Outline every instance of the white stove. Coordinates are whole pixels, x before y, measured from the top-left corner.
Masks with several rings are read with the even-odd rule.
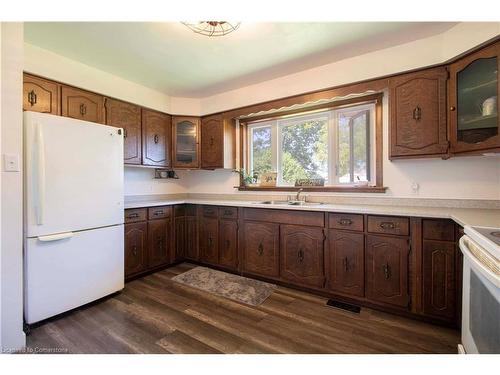
[[[467,353],[491,353],[500,354],[500,228],[482,227],[464,227],[465,234],[460,240],[460,248],[464,256],[463,261],[462,332],[462,347],[458,349]]]

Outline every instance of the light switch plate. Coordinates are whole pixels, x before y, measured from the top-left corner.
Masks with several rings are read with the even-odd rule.
[[[18,154],[4,154],[4,171],[7,172],[20,172],[20,159]]]

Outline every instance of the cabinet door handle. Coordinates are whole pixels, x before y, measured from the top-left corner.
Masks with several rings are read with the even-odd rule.
[[[420,107],[418,106],[417,105],[413,111],[413,119],[418,121],[419,120],[421,119],[421,113],[422,111]]]
[[[350,271],[349,270],[348,258],[346,256],[343,260],[344,271],[346,272]]]
[[[383,265],[382,268],[384,275],[385,279],[389,279],[391,276],[391,271],[390,267],[388,263],[387,263]]]
[[[135,244],[132,248],[132,254],[135,256],[137,256],[137,247]]]
[[[83,117],[85,115],[87,110],[86,105],[82,103],[80,106],[80,113]]]
[[[162,211],[155,211],[154,214],[154,216],[158,216],[163,215],[164,212]]]
[[[352,220],[343,218],[339,220],[338,219],[338,224],[345,226],[348,226],[352,224]]]
[[[225,241],[226,247],[228,250],[230,247],[230,241],[228,240]]]
[[[211,248],[213,243],[213,241],[212,237],[208,237],[208,247]]]
[[[299,249],[297,256],[298,254],[298,258],[299,262],[303,262],[304,258],[304,253],[303,249]]]
[[[395,229],[396,227],[395,223],[391,222],[382,222],[378,225],[383,229]]]
[[[456,109],[456,107],[454,106],[450,106],[450,111],[455,111]]]
[[[37,103],[37,96],[34,90],[31,90],[28,94],[28,101],[32,107],[33,106]]]
[[[127,138],[128,135],[127,130],[128,129],[123,129],[124,133],[124,138]]]
[[[162,238],[159,238],[157,239],[158,243],[158,249],[161,250],[163,249],[163,242]]]
[[[260,256],[264,255],[263,254],[264,248],[262,243],[260,243],[258,247],[258,250],[257,251]]]
[[[138,218],[139,216],[139,214],[137,213],[132,213],[134,214],[130,214],[126,217],[131,218]]]
[[[154,143],[157,144],[158,144],[159,140],[159,138],[158,134],[155,134],[154,137]]]
[[[214,140],[213,135],[210,139],[210,146],[213,146],[214,144]]]

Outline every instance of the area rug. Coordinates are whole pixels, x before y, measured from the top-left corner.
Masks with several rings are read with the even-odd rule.
[[[270,296],[276,288],[276,285],[211,269],[203,267],[197,267],[172,278],[173,281],[181,283],[197,289],[203,290],[233,300],[254,306],[258,306]]]

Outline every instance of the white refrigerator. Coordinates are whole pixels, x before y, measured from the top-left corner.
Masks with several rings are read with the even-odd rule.
[[[24,230],[25,234],[24,253],[24,311],[26,324],[31,324],[80,306],[120,290],[124,288],[123,140],[122,129],[53,115],[24,111],[24,195]]]

